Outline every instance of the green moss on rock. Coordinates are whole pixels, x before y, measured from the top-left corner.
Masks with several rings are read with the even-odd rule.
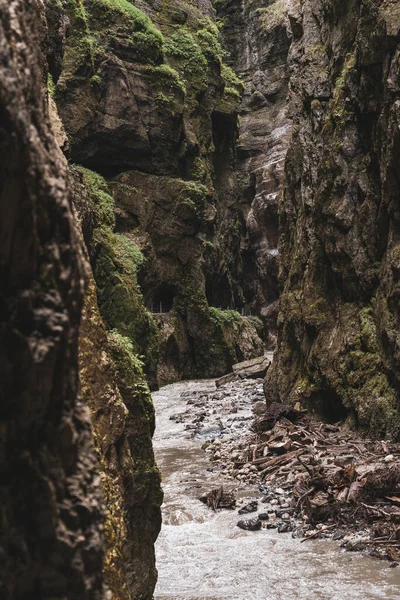
[[[181,72],[185,82],[191,87],[198,91],[206,89],[208,82],[207,72],[208,68],[207,60],[199,44],[192,33],[188,30],[182,28],[181,30],[171,35],[166,38],[164,48],[167,58],[173,59],[173,63]]]
[[[162,34],[154,25],[148,16],[141,10],[135,6],[128,0],[85,0],[91,19],[91,23],[94,29],[98,31],[101,36],[109,35],[111,41],[116,38],[119,39],[124,38],[129,44],[137,59],[145,62],[162,63],[163,43],[164,39]]]
[[[242,317],[237,311],[233,310],[225,309],[225,310],[215,307],[209,307],[210,316],[215,323],[221,326],[232,323],[237,322],[237,323],[241,321]]]
[[[108,343],[108,348],[117,370],[119,377],[123,379],[125,387],[130,389],[134,395],[135,401],[139,408],[140,415],[137,415],[137,405],[135,408],[135,416],[139,416],[146,425],[146,432],[152,437],[155,427],[155,412],[147,382],[144,373],[144,364],[134,350],[134,347],[130,339],[122,335],[116,330],[112,330],[107,333]]]
[[[100,229],[101,231],[114,230],[115,226],[115,208],[114,201],[110,193],[106,182],[102,176],[86,168],[80,166],[76,169],[82,174],[83,183],[87,191],[91,205],[95,215],[95,227]]]
[[[96,248],[96,257],[93,264],[93,269],[97,287],[97,292],[100,311],[107,328],[119,331],[130,339],[137,354],[143,355],[147,372],[154,372],[156,360],[158,355],[158,329],[153,317],[144,306],[143,299],[137,280],[138,271],[144,263],[145,259],[132,234],[115,232],[115,207],[114,200],[110,194],[106,181],[99,174],[82,167],[74,167],[81,173],[95,216],[95,222],[92,238]]]

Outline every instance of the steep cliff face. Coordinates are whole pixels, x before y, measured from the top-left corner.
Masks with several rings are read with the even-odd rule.
[[[1,272],[0,363],[0,499],[0,596],[6,600],[28,598],[46,599],[55,598],[93,600],[102,598],[101,568],[103,555],[101,534],[103,519],[95,456],[92,446],[88,410],[77,401],[78,383],[78,329],[84,291],[78,241],[72,216],[71,200],[67,185],[67,165],[55,142],[48,115],[44,76],[45,59],[41,51],[46,37],[43,4],[18,0],[0,0],[0,98],[2,162],[0,168],[0,268]]]
[[[151,384],[156,385],[184,377],[211,376],[223,373],[236,361],[262,353],[261,329],[258,322],[225,310],[244,307],[245,302],[242,286],[243,266],[239,250],[243,226],[241,213],[238,209],[234,165],[235,144],[242,83],[224,61],[226,52],[222,48],[211,1],[188,4],[179,1],[162,4],[99,0],[74,1],[68,4],[66,45],[60,77],[54,70],[56,101],[69,138],[72,160],[107,178],[108,190],[103,186],[97,198],[100,205],[106,193],[111,194],[115,213],[114,222],[99,223],[109,229],[95,245],[91,260],[96,280],[101,313],[108,328],[116,328],[130,339],[139,353],[145,356],[146,370]],[[136,266],[129,283],[120,259],[128,253],[136,258]],[[97,178],[86,171],[86,181]],[[161,310],[162,316],[151,314]],[[114,279],[117,270],[118,286]]]
[[[270,348],[274,346],[276,338],[276,322],[278,307],[278,206],[283,185],[285,158],[291,135],[291,123],[286,100],[289,75],[287,61],[291,38],[289,34],[285,0],[258,1],[254,0],[216,0],[217,16],[223,20],[222,32],[231,55],[229,62],[242,77],[244,88],[235,165],[238,183],[238,201],[245,224],[246,237],[241,248],[244,269],[243,288],[250,307],[263,318],[267,343]]]
[[[159,472],[155,463],[151,442],[155,425],[154,410],[141,363],[130,340],[115,330],[107,333],[99,309],[95,281],[88,262],[86,262],[89,284],[86,292],[80,332],[79,353],[81,392],[82,401],[90,408],[92,425],[106,511],[105,536],[105,559],[103,567],[104,582],[113,600],[151,600],[157,578],[157,572],[155,567],[154,544],[161,526],[160,506],[162,501]],[[87,247],[91,252],[96,234],[97,215],[90,196],[92,189],[85,181],[81,170],[71,169],[70,183]]]
[[[310,0],[291,0],[288,5],[293,40],[289,59],[291,98],[294,121],[294,133],[287,159],[285,192],[281,207],[282,238],[280,244],[282,293],[276,361],[266,379],[266,395],[269,400],[301,401],[333,420],[346,416],[377,437],[389,433],[399,438],[399,252],[399,146],[399,95],[400,12],[397,2],[360,0],[341,2]]]
[[[88,256],[110,232],[106,226],[110,198],[103,190],[103,181],[77,169],[70,169],[59,147],[68,148],[68,142],[53,101],[46,91],[47,62],[53,74],[60,70],[68,24],[61,3],[28,3],[16,1],[0,3],[0,40],[1,68],[0,97],[3,161],[0,171],[1,209],[1,314],[0,337],[1,400],[0,419],[1,510],[0,527],[0,596],[6,600],[27,598],[104,599],[152,599],[156,578],[154,543],[160,527],[162,494],[151,442],[154,429],[154,411],[142,366],[130,341],[116,331],[106,333],[100,313]],[[131,268],[129,252],[123,263],[127,271]],[[84,186],[85,174],[91,182]]]

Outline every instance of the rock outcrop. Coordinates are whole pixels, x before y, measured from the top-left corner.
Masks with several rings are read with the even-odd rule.
[[[1,283],[0,352],[0,563],[0,595],[3,600],[64,598],[70,600],[102,600],[102,538],[103,516],[100,487],[92,441],[88,409],[78,401],[78,330],[84,290],[78,238],[72,214],[72,204],[67,184],[67,165],[54,139],[48,112],[44,78],[45,62],[42,50],[46,36],[43,3],[20,0],[0,0],[0,79],[1,147],[3,159],[0,168],[0,259]]]
[[[114,600],[151,600],[157,578],[157,572],[155,566],[154,543],[160,530],[162,493],[160,483],[160,474],[156,466],[152,446],[152,438],[155,426],[155,418],[153,405],[141,362],[131,341],[116,329],[107,332],[100,311],[99,294],[88,259],[86,265],[89,284],[86,292],[80,332],[79,351],[81,390],[82,401],[90,408],[92,425],[106,511],[105,534],[105,558],[103,567],[104,583]],[[70,168],[70,180],[75,204],[86,245],[85,254],[93,254],[95,246],[104,237],[112,239],[111,231],[98,231],[98,206],[93,198],[94,190],[99,195],[99,186],[104,185],[102,179],[81,169]],[[125,284],[124,273],[118,273],[118,261],[113,269],[114,286]],[[122,260],[124,265],[129,264],[128,255]],[[114,255],[107,255],[110,266]],[[104,192],[105,199],[110,199]]]
[[[101,484],[106,508],[104,582],[115,600],[152,599],[157,577],[155,565],[154,545],[161,526],[160,506],[162,501],[159,473],[155,463],[151,441],[155,425],[154,410],[140,361],[136,357],[130,341],[116,332],[106,333],[98,308],[94,280],[91,276],[84,307],[80,335],[80,373],[82,389],[82,399],[90,408],[101,479]]]
[[[115,288],[119,284],[139,297],[133,266],[136,255],[113,234],[114,213],[112,200],[101,177],[83,169],[69,168],[60,148],[67,150],[69,144],[51,94],[55,93],[50,78],[46,92],[47,66],[54,78],[61,72],[68,21],[61,2],[14,2],[0,3],[1,68],[0,99],[2,131],[1,142],[5,157],[0,172],[1,198],[1,296],[0,355],[1,375],[0,444],[1,484],[0,555],[1,559],[0,596],[6,600],[24,598],[101,600],[105,597],[117,600],[151,600],[156,582],[154,543],[160,529],[162,493],[151,441],[154,430],[154,411],[137,348],[118,330],[106,332],[98,306],[103,296],[96,289],[88,258],[100,254],[96,264],[109,265]]]
[[[216,0],[217,16],[223,20],[222,33],[231,54],[229,62],[243,78],[244,90],[240,116],[239,136],[237,141],[235,168],[238,184],[238,202],[245,225],[245,235],[241,250],[244,268],[243,287],[248,307],[261,316],[264,323],[266,341],[269,348],[273,348],[276,340],[276,322],[278,309],[278,207],[283,186],[285,158],[291,135],[291,122],[287,102],[289,72],[287,59],[291,40],[285,0],[256,1],[252,0]]]
[[[261,323],[240,314],[245,305],[243,290],[244,267],[240,251],[243,228],[242,211],[238,209],[234,163],[237,120],[243,86],[240,80],[226,63],[211,1],[195,3],[188,6],[179,0],[164,5],[144,2],[134,5],[127,0],[110,3],[106,0],[72,0],[63,18],[68,21],[61,71],[53,69],[54,95],[62,121],[68,134],[72,161],[85,166],[84,177],[98,206],[98,234],[91,256],[101,312],[107,328],[115,328],[131,339],[136,351],[144,357],[149,383],[154,386],[185,377],[210,377],[227,371],[233,363],[259,355],[263,350]],[[122,264],[127,254],[134,260],[134,269]]]
[[[288,3],[293,40],[289,57],[291,100],[294,118],[293,139],[287,158],[285,192],[281,207],[282,238],[280,242],[282,291],[279,322],[278,350],[266,380],[266,399],[293,403],[299,400],[332,421],[346,417],[375,436],[391,435],[400,438],[399,397],[400,384],[399,295],[399,203],[400,141],[399,124],[400,82],[400,11],[397,2],[360,0],[348,2],[309,0],[300,3],[294,0]]]

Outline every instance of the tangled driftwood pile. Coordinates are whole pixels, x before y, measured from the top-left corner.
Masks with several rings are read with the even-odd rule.
[[[301,517],[308,525],[305,537],[314,538],[325,534],[328,530],[359,533],[353,540],[349,539],[346,543],[350,549],[359,550],[370,546],[383,549],[391,560],[400,560],[400,444],[359,439],[342,430],[339,426],[313,422],[299,406],[294,409],[274,403],[267,412],[254,420],[255,443],[250,446],[247,453],[247,461],[256,466],[265,492],[269,494],[278,488],[285,490],[291,495],[291,507],[295,516]]]
[[[261,380],[234,380],[207,394],[187,396],[187,410],[171,418],[184,425],[189,435],[204,440],[203,447],[212,460],[210,470],[218,470],[227,485],[211,491],[201,499],[211,508],[235,508],[235,499],[228,479],[233,477],[242,494],[244,486],[259,484],[261,495],[255,517],[241,522],[240,527],[247,529],[272,528],[308,539],[319,537],[332,537],[339,540],[350,550],[370,549],[376,554],[400,562],[400,444],[361,438],[338,425],[317,422],[299,404],[293,408],[279,404],[272,404],[267,410],[263,396]]]

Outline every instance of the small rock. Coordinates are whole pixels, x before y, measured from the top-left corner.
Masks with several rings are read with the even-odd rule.
[[[394,460],[394,455],[390,454],[391,455],[387,455],[384,459],[384,460],[386,463],[393,462]]]
[[[252,501],[239,509],[238,514],[244,514],[253,512],[257,511],[258,506],[258,502],[256,501]]]
[[[299,527],[292,531],[292,537],[293,539],[302,538],[304,537],[304,530],[300,527]]]
[[[278,533],[285,533],[289,531],[290,529],[290,523],[288,522],[280,522],[278,526]]]
[[[258,516],[258,517],[261,521],[265,521],[269,520],[269,514],[264,512],[263,513],[259,513]]]
[[[258,401],[254,403],[252,407],[252,410],[254,414],[259,416],[264,414],[266,412],[267,408],[266,403],[261,401]]]
[[[366,546],[365,541],[366,543],[367,539],[362,537],[354,537],[356,538],[349,539],[345,545],[346,550],[350,551],[351,552],[356,552],[360,551],[365,550]]]
[[[280,508],[282,509],[278,509],[275,511],[277,516],[283,518],[283,515],[288,514],[288,515],[292,515],[295,511],[295,509],[293,508]]]
[[[244,530],[251,531],[255,531],[260,530],[262,525],[261,521],[257,516],[256,518],[245,520],[238,521],[237,526],[242,529]]]

